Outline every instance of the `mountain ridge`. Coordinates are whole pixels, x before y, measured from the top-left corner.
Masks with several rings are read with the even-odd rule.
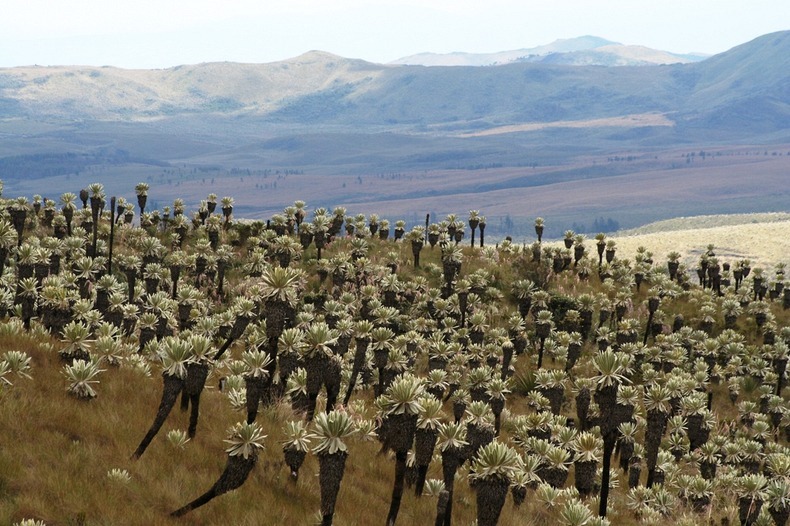
[[[5,118],[136,121],[192,115],[259,116],[275,123],[354,126],[360,125],[439,132],[460,125],[470,133],[480,128],[535,122],[595,119],[650,113],[671,113],[673,120],[694,125],[705,122],[723,129],[742,127],[745,120],[765,131],[781,129],[790,109],[790,32],[781,32],[759,38],[701,62],[660,66],[625,66],[614,68],[526,62],[517,62],[491,67],[433,67],[377,64],[314,50],[292,59],[266,64],[217,62],[155,70],[131,70],[109,67],[24,67],[0,69],[0,110]]]
[[[9,192],[28,194],[76,190],[99,178],[120,192],[130,180],[145,180],[157,186],[158,200],[180,196],[197,203],[210,192],[236,194],[238,214],[253,218],[277,211],[299,198],[329,206],[340,204],[412,217],[462,208],[472,201],[491,218],[510,219],[524,231],[532,229],[528,215],[545,217],[558,231],[611,216],[624,227],[673,216],[786,209],[789,198],[785,177],[790,161],[790,31],[766,35],[698,63],[611,67],[518,62],[489,67],[438,67],[381,65],[315,50],[285,61],[266,64],[215,62],[156,70],[129,70],[107,67],[31,67],[0,70],[0,174]]]
[[[528,48],[488,53],[469,53],[465,52],[437,53],[426,52],[400,58],[388,63],[396,65],[422,65],[427,67],[444,66],[490,66],[518,62],[538,62],[573,65],[594,65],[617,66],[651,65],[695,62],[705,59],[706,55],[691,53],[681,54],[652,49],[645,46],[627,45],[596,36],[586,35],[580,37],[556,40],[549,44]]]

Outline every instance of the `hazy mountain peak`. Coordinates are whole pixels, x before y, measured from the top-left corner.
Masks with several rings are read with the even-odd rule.
[[[615,45],[619,45],[619,43],[595,36],[588,35],[566,39],[557,39],[551,43],[534,49],[544,50],[544,54],[550,52],[567,52],[587,50],[599,48],[604,46]]]
[[[341,61],[350,60],[340,56],[329,52],[318,50],[310,50],[296,57],[285,60],[281,62],[304,63],[326,62],[330,61]]]
[[[556,40],[548,44],[531,48],[489,53],[470,53],[456,52],[444,54],[422,53],[395,60],[390,64],[434,66],[483,66],[500,65],[518,62],[543,62],[555,64],[579,65],[629,66],[696,62],[706,57],[692,54],[682,55],[636,45],[625,45],[596,36],[587,35],[578,37]]]

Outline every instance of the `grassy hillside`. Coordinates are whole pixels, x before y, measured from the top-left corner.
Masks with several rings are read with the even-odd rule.
[[[648,247],[658,258],[664,258],[670,252],[677,251],[683,255],[683,261],[693,267],[708,245],[712,243],[719,258],[733,263],[741,259],[749,259],[753,265],[769,270],[777,264],[785,261],[790,247],[790,214],[780,213],[770,214],[740,214],[707,216],[680,218],[654,223],[629,231],[618,232],[612,236],[617,242],[618,247],[627,254],[633,254],[639,246]]]
[[[91,238],[86,230],[76,227],[58,275],[44,278],[42,290],[27,286],[43,310],[25,331],[23,299],[13,306],[17,277],[30,258],[49,258],[58,245],[49,226],[20,200],[5,202],[0,232],[10,231],[9,212],[28,211],[19,263],[10,258],[1,279],[3,305],[12,314],[0,323],[0,417],[0,522],[10,525],[29,517],[51,524],[311,524],[320,522],[320,487],[316,455],[309,454],[297,481],[291,481],[281,452],[285,422],[306,419],[287,396],[260,406],[256,421],[266,436],[256,467],[241,488],[221,496],[179,521],[168,514],[212,486],[227,460],[225,430],[246,416],[239,403],[244,384],[244,351],[273,349],[282,368],[284,348],[269,339],[277,311],[264,299],[282,255],[292,256],[286,266],[305,280],[292,290],[295,328],[306,333],[336,313],[358,324],[370,299],[391,305],[391,310],[373,309],[370,318],[376,327],[406,334],[402,348],[377,335],[375,345],[388,345],[388,366],[361,383],[345,409],[359,422],[356,436],[346,439],[349,453],[335,514],[335,525],[362,525],[383,522],[390,505],[395,459],[373,435],[361,436],[367,420],[385,437],[386,427],[376,427],[375,385],[391,371],[410,371],[424,381],[441,345],[432,333],[459,344],[445,366],[460,387],[493,389],[510,344],[525,346],[504,373],[508,381],[499,442],[516,449],[521,458],[542,457],[544,448],[573,448],[567,437],[588,425],[575,393],[586,381],[599,380],[601,346],[644,365],[620,370],[613,381],[634,385],[635,440],[646,444],[644,390],[680,382],[681,415],[691,420],[691,405],[710,396],[710,439],[722,452],[757,447],[756,455],[772,460],[755,468],[784,481],[778,457],[790,457],[786,436],[790,423],[781,418],[771,432],[772,414],[787,407],[786,395],[769,399],[759,386],[766,384],[772,393],[778,378],[769,359],[782,354],[790,316],[780,297],[752,298],[764,246],[785,235],[790,220],[614,237],[617,256],[597,273],[593,240],[578,265],[556,266],[552,244],[546,242],[541,263],[516,246],[469,248],[468,236],[456,250],[424,246],[419,268],[414,268],[412,243],[368,235],[369,217],[354,219],[359,237],[338,236],[324,248],[319,262],[315,244],[302,248],[298,239],[232,220],[224,228],[218,215],[187,230],[183,246],[174,243],[178,221],[143,230],[133,224],[118,227],[115,255],[154,257],[139,277],[131,308],[165,320],[178,338],[205,333],[216,350],[242,312],[245,298],[250,299],[252,322],[222,360],[211,364],[195,438],[179,447],[167,432],[186,429],[189,417],[176,406],[146,453],[138,461],[129,458],[154,417],[162,390],[164,344],[153,342],[137,353],[146,315],[140,315],[137,330],[99,342],[96,333],[82,343],[100,364],[95,400],[78,399],[67,391],[65,334],[47,332],[53,287],[59,288],[76,323],[107,334],[97,291],[110,287],[125,306],[127,273],[113,267],[114,278],[102,277],[109,232],[108,216],[100,217],[96,260],[84,255]],[[606,516],[612,524],[737,520],[737,501],[750,468],[732,452],[723,457],[717,479],[710,483],[710,505],[697,512],[691,504],[692,481],[701,479],[696,453],[684,448],[682,418],[666,434],[659,465],[667,480],[646,490],[647,466],[640,473],[641,486],[632,491],[615,458]],[[571,507],[597,513],[599,489],[584,499],[575,495],[576,469],[566,458],[568,477],[558,491],[544,484],[527,490],[526,501],[518,508],[508,496],[498,524],[555,524],[565,520]],[[666,276],[666,249],[698,254],[713,242],[720,261],[751,256],[754,270],[737,294],[734,286],[722,286],[722,295],[696,285],[693,273],[671,280]],[[470,473],[484,469],[471,461],[459,469],[453,501],[453,523],[472,524],[479,510]],[[431,524],[437,513],[437,498],[407,489],[400,507],[399,524]],[[563,400],[545,431],[551,445],[539,445],[549,415],[550,377],[561,387]],[[659,301],[662,319],[644,347],[638,344],[649,324],[648,297]],[[585,334],[577,363],[569,363],[567,339],[574,325]],[[594,298],[590,327],[573,321],[567,310],[582,309],[587,293]],[[217,294],[217,274],[198,270],[201,256],[210,272],[220,261],[228,265],[224,295]],[[174,279],[169,265],[182,265],[179,301],[167,301]],[[748,304],[731,325],[723,317],[727,300]],[[31,368],[18,375],[9,351],[25,352]],[[517,316],[524,279],[535,288],[524,288],[535,310]],[[347,384],[355,352],[342,354],[341,385]],[[654,253],[653,266],[639,260],[631,241]],[[436,452],[427,477],[442,479],[441,456]],[[179,304],[192,300],[191,327],[178,313]],[[441,422],[451,422],[454,400],[444,400]],[[688,328],[671,334],[674,316],[682,315]],[[772,288],[782,279],[765,266],[766,285]],[[452,261],[460,262],[460,276],[446,278]],[[147,294],[142,277],[162,279]],[[554,326],[541,338],[539,325],[549,318]],[[221,377],[242,390],[217,389]],[[309,215],[304,224],[320,230],[322,221]],[[642,287],[635,286],[636,263],[644,273]],[[218,233],[218,251],[210,249],[211,230]],[[483,345],[469,343],[475,332],[483,336]],[[470,286],[466,311],[459,296]],[[299,354],[306,365],[314,358],[303,349]],[[316,410],[323,411],[327,400],[321,393]],[[89,213],[74,222],[88,228]],[[600,415],[611,410],[598,397]],[[489,375],[478,385],[475,369]],[[623,307],[608,320],[602,312]],[[549,478],[533,466],[530,476]],[[167,255],[155,273],[155,259]],[[766,314],[767,324],[758,322],[758,313]],[[0,237],[14,246],[13,234]],[[412,351],[405,346],[410,341],[420,342]]]
[[[291,482],[281,449],[284,421],[296,418],[287,401],[262,412],[258,420],[268,438],[255,470],[242,488],[220,498],[182,520],[171,519],[167,515],[207,490],[217,479],[225,466],[226,428],[243,419],[245,414],[232,409],[226,396],[216,389],[219,373],[212,374],[201,400],[201,414],[197,437],[179,448],[165,438],[170,430],[187,430],[188,416],[176,407],[158,437],[138,462],[129,458],[151,423],[159,403],[162,381],[157,367],[148,377],[128,367],[111,368],[100,374],[96,400],[85,402],[68,396],[57,350],[63,347],[57,340],[44,336],[31,338],[7,335],[2,338],[3,348],[27,352],[32,359],[31,379],[13,379],[15,385],[0,392],[0,417],[4,447],[0,455],[2,474],[0,501],[0,522],[11,525],[24,518],[36,518],[50,525],[78,525],[121,524],[132,525],[203,524],[266,525],[314,523],[319,507],[318,466],[315,457],[309,454],[298,482]],[[378,455],[379,443],[351,441],[345,479],[338,504],[336,524],[367,525],[386,515],[389,486],[374,481],[391,478],[390,463]],[[420,501],[408,495],[404,503],[403,524],[422,522],[434,512],[435,500],[426,496]],[[475,514],[466,490],[458,505],[459,518]],[[129,481],[112,479],[109,472],[126,469]],[[234,349],[233,356],[239,356],[242,349]]]
[[[227,394],[217,390],[219,378],[228,376],[227,360],[213,369],[201,399],[200,419],[196,438],[179,448],[165,437],[170,430],[186,431],[189,416],[175,407],[162,430],[139,461],[129,459],[153,419],[162,392],[161,368],[151,355],[148,375],[126,360],[120,368],[105,364],[94,388],[99,395],[92,401],[77,400],[66,393],[67,383],[58,353],[65,345],[34,322],[33,335],[26,335],[15,319],[0,322],[0,346],[28,353],[32,360],[31,379],[7,376],[15,385],[0,389],[0,422],[4,446],[0,452],[0,522],[10,525],[24,518],[36,518],[48,525],[126,524],[130,525],[209,524],[267,525],[320,523],[319,504],[318,463],[314,455],[308,455],[297,482],[291,481],[281,448],[284,422],[302,418],[301,414],[293,411],[287,398],[268,408],[263,407],[257,419],[267,437],[255,470],[241,489],[221,497],[182,520],[168,518],[168,514],[207,490],[217,479],[226,461],[224,437],[229,426],[244,419],[245,413],[232,407]],[[389,505],[391,480],[394,459],[383,452],[377,439],[349,439],[349,454],[334,524],[364,526],[384,519]],[[414,497],[412,489],[405,494],[398,524],[418,524],[432,521],[436,511],[436,497]],[[476,514],[474,494],[460,475],[455,500],[454,521],[471,524]],[[410,251],[406,245],[371,242],[377,260],[394,247],[400,254],[404,277],[413,275],[408,263]],[[505,509],[501,524],[513,523],[526,515],[524,509]],[[354,397],[368,404],[367,416],[371,416],[372,393],[367,387]],[[329,258],[348,249],[346,242],[336,242],[324,256]],[[241,341],[230,349],[228,358],[238,359],[247,346]],[[441,479],[441,461],[435,461],[428,477]],[[424,254],[425,265],[437,264],[438,250]],[[129,481],[113,479],[110,470],[126,470]],[[315,265],[314,249],[304,255],[306,268]],[[444,411],[452,414],[451,402]],[[318,409],[326,402],[322,394]],[[513,402],[513,410],[523,402]],[[421,359],[421,369],[428,365]]]
[[[380,74],[383,68],[362,61],[345,59],[327,53],[311,52],[289,61],[265,64],[211,63],[176,67],[163,70],[127,70],[111,67],[24,67],[5,69],[0,72],[0,89],[9,102],[15,100],[33,116],[52,118],[72,118],[104,120],[143,121],[175,115],[208,114],[267,113],[281,106],[286,100],[321,91],[336,84],[351,85]]]
[[[790,214],[782,212],[775,213],[733,214],[684,217],[674,218],[647,224],[637,228],[621,230],[617,234],[621,236],[631,236],[656,233],[666,233],[683,230],[694,230],[733,226],[783,222],[790,220]]]

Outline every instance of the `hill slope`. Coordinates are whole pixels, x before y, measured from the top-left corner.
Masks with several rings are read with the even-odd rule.
[[[754,267],[760,267],[766,270],[772,270],[777,263],[785,262],[790,251],[790,214],[742,214],[707,216],[680,218],[653,223],[632,231],[616,232],[612,237],[623,254],[631,257],[639,246],[649,247],[658,261],[665,259],[670,252],[677,251],[682,255],[682,261],[690,268],[696,268],[700,257],[708,245],[713,245],[718,259],[734,264],[741,259],[749,259]]]
[[[534,216],[543,215],[558,235],[574,225],[609,219],[626,228],[673,216],[786,210],[788,200],[786,178],[790,154],[790,30],[767,35],[699,63],[632,67],[578,66],[524,62],[491,67],[435,67],[380,65],[315,51],[290,60],[268,64],[211,63],[149,71],[80,67],[0,69],[0,176],[9,192],[26,195],[74,192],[100,178],[115,195],[129,195],[132,180],[161,183],[152,199],[164,202],[181,196],[196,204],[210,192],[235,196],[239,213],[255,218],[277,213],[297,199],[330,207],[341,204],[362,212],[377,209],[416,220],[427,213],[451,213],[473,201],[491,220],[491,234],[528,235]]]
[[[665,64],[695,62],[706,58],[698,55],[682,55],[636,46],[627,46],[598,37],[588,36],[558,40],[546,45],[530,48],[490,53],[470,53],[458,52],[442,54],[434,53],[422,53],[394,60],[389,64],[406,65],[439,66],[484,66],[501,65],[514,62],[542,62],[581,65],[630,65]]]
[[[659,67],[602,68],[524,63],[488,68],[427,68],[416,66],[382,66],[314,51],[291,60],[268,64],[214,63],[146,71],[80,67],[20,68],[0,70],[0,106],[7,118],[130,120],[134,121],[190,115],[258,116],[273,122],[306,125],[320,123],[347,126],[377,126],[392,129],[418,126],[478,128],[501,124],[599,118],[651,112],[672,113],[674,119],[691,125],[743,130],[745,123],[764,132],[786,128],[790,85],[790,31],[765,36],[699,63]]]

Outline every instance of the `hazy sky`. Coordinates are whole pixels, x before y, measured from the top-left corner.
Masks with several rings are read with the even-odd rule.
[[[287,59],[313,49],[383,63],[419,52],[489,52],[532,47],[559,39],[591,34],[627,44],[637,44],[679,53],[693,52],[718,53],[767,33],[790,28],[790,3],[786,0],[525,0],[188,0],[0,0],[0,67],[36,64],[112,65],[129,68],[158,68],[212,61],[265,62]]]

